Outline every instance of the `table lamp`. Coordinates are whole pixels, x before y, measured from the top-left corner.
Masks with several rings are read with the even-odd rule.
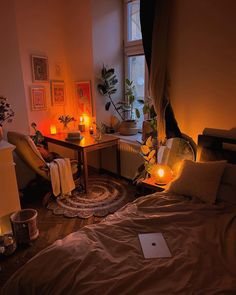
[[[170,167],[164,164],[154,164],[151,170],[151,176],[156,184],[161,185],[165,185],[171,181],[173,177],[173,173]]]

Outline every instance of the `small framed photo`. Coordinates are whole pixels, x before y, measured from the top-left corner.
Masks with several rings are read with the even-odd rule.
[[[49,81],[48,66],[48,58],[44,56],[31,55],[32,71],[33,82],[47,82]]]
[[[51,81],[51,91],[52,105],[58,105],[60,106],[65,104],[65,85],[64,81]]]
[[[31,96],[31,107],[32,111],[36,111],[45,110],[47,109],[46,98],[46,92],[44,87],[38,86],[40,87],[32,87],[30,88]]]
[[[76,93],[76,97],[78,101],[79,108],[79,112],[82,113],[92,116],[93,114],[93,104],[91,94],[91,90],[90,81],[86,81],[82,82],[75,82]]]

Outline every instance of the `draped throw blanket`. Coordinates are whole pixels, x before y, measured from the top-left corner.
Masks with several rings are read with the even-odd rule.
[[[49,166],[53,193],[56,197],[57,196],[61,195],[62,197],[71,195],[71,191],[75,188],[75,184],[73,179],[70,161],[68,158],[59,158],[54,160],[48,164]]]
[[[170,103],[168,90],[169,86],[169,81],[167,65],[168,51],[168,36],[169,18],[171,6],[171,0],[148,0],[150,1],[140,0],[140,18],[144,51],[150,77],[149,85],[151,97],[153,98],[156,114],[157,112],[157,120],[158,142],[159,145],[164,142],[166,137],[168,138],[177,136],[178,137],[182,137]]]

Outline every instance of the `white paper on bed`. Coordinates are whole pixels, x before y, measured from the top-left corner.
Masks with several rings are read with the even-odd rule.
[[[152,258],[157,258],[172,257],[172,256],[169,249],[167,244],[162,234],[163,233],[146,233],[144,234],[138,234],[139,239],[143,253],[145,259]]]

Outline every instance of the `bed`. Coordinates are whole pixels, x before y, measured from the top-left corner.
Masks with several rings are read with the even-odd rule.
[[[205,203],[197,198],[165,192],[142,197],[130,204],[126,205],[123,209],[108,217],[100,224],[87,226],[63,239],[58,241],[38,254],[13,275],[3,288],[3,294],[58,294],[181,294],[236,294],[236,202],[220,200],[213,204]],[[144,259],[137,233],[149,233],[151,232],[161,232],[165,239],[172,254],[171,258]],[[208,138],[203,136],[199,140],[200,147],[212,151]],[[213,149],[217,150],[222,149],[222,145],[213,145]],[[235,160],[235,153],[231,153],[231,159]]]

